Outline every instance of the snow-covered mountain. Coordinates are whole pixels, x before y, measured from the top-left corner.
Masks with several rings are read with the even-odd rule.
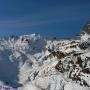
[[[19,37],[12,36],[8,38],[1,38],[0,41],[0,86],[4,85],[9,87],[16,88],[19,90],[90,90],[90,33],[88,33],[90,28],[90,27],[89,23],[80,34],[79,36],[75,36],[74,38],[66,39],[59,39],[61,40],[53,39],[48,39],[39,35],[35,34],[27,35],[23,35]]]

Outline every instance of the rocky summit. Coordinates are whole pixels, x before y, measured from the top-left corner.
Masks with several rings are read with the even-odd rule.
[[[14,88],[18,90],[90,90],[90,23],[87,23],[83,30],[79,35],[72,38],[63,39],[59,39],[57,40],[56,38],[52,39],[49,39],[36,34],[27,35],[23,35],[18,37],[14,36],[6,37],[0,39],[0,86],[6,86]]]

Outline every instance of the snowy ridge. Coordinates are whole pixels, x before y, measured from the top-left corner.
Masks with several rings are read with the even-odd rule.
[[[59,40],[54,39],[54,40],[47,39],[42,37],[42,36],[35,34],[27,35],[23,35],[19,37],[17,37],[13,36],[8,38],[4,38],[0,39],[0,81],[1,81],[0,85],[5,85],[10,86],[14,88],[16,88],[20,90],[67,90],[68,87],[68,90],[90,90],[90,46],[90,36],[88,33],[84,32],[83,34],[80,34],[79,38],[75,38]]]

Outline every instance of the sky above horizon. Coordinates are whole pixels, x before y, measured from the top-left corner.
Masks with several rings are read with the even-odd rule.
[[[60,37],[64,37],[73,36],[73,35],[78,33],[82,29],[84,24],[89,20],[90,20],[90,0],[0,0],[0,36],[18,35],[25,34],[37,33],[45,36]]]

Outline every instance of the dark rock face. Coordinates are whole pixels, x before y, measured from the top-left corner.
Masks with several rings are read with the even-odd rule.
[[[83,30],[88,34],[90,34],[90,21],[88,22],[87,23],[84,27]]]

